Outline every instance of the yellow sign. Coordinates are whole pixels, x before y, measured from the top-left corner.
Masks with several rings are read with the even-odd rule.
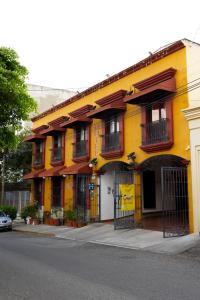
[[[120,184],[119,186],[121,197],[121,211],[130,211],[135,210],[135,185],[133,184]]]

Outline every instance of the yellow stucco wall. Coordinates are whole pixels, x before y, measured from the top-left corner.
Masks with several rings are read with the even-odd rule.
[[[173,99],[173,116],[174,144],[171,149],[149,154],[140,149],[141,141],[141,118],[140,107],[128,104],[124,117],[124,155],[119,159],[115,159],[121,161],[128,162],[127,155],[131,152],[136,152],[136,163],[140,163],[149,157],[161,154],[174,154],[190,161],[190,152],[186,149],[189,144],[189,132],[187,123],[181,110],[188,107],[188,95],[184,94]],[[174,53],[163,58],[129,75],[78,100],[34,122],[33,128],[36,128],[49,122],[61,116],[65,115],[87,104],[91,104],[96,105],[95,101],[115,92],[122,89],[126,90],[130,90],[133,84],[141,80],[145,79],[171,67],[175,68],[177,71],[175,75],[177,89],[183,86],[187,83],[186,56],[186,47]],[[95,120],[94,118],[91,128],[91,159],[95,157],[98,159],[98,163],[97,168],[99,168],[109,161],[113,160],[106,160],[100,156],[101,150],[101,120]],[[67,128],[65,138],[65,165],[70,166],[74,164],[72,160],[73,136],[73,130]],[[72,207],[72,188],[73,184],[70,179],[65,178],[65,187],[64,206],[66,210]],[[45,163],[45,168],[48,169],[51,167],[50,160],[51,137],[48,137],[46,142]],[[188,172],[189,199],[190,221],[190,225],[191,231],[193,226],[192,213],[191,179],[191,178],[189,167]],[[45,203],[50,201],[50,179],[46,178],[45,181]],[[51,204],[45,204],[45,210],[49,210]]]

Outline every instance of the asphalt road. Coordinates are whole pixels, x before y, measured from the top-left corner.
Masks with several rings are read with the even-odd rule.
[[[6,300],[11,299],[13,300],[18,299],[39,300],[37,299],[59,300],[66,299],[79,300],[101,299],[106,300],[131,299],[160,300],[164,299],[177,300],[196,300],[200,299],[200,260],[187,255],[171,256],[153,254],[146,252],[125,249],[91,244],[21,233],[11,232],[0,232],[0,299]]]

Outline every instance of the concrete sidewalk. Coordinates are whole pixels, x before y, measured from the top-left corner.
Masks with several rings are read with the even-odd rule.
[[[91,224],[81,228],[75,228],[63,226],[35,225],[26,225],[22,223],[15,223],[13,227],[14,231],[28,232],[47,235],[70,240],[74,240],[86,242],[106,245],[119,247],[153,252],[157,253],[176,254],[180,253],[196,245],[200,239],[199,234],[193,234],[181,237],[173,238],[163,238],[162,232],[148,230],[138,229],[128,229],[114,230],[113,225],[111,224],[105,224],[99,223]]]

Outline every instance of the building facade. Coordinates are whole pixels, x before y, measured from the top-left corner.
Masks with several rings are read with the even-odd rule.
[[[41,215],[63,218],[66,212],[75,212],[76,219],[83,223],[114,220],[115,229],[136,226],[150,229],[163,230],[165,236],[183,235],[194,231],[194,206],[192,194],[190,152],[189,148],[190,140],[188,125],[182,110],[189,106],[189,89],[192,66],[198,57],[199,45],[187,40],[181,40],[166,47],[134,65],[57,105],[33,118],[33,134],[25,139],[33,144],[33,168],[31,173],[25,175],[25,179],[32,179],[32,199],[40,204]]]

